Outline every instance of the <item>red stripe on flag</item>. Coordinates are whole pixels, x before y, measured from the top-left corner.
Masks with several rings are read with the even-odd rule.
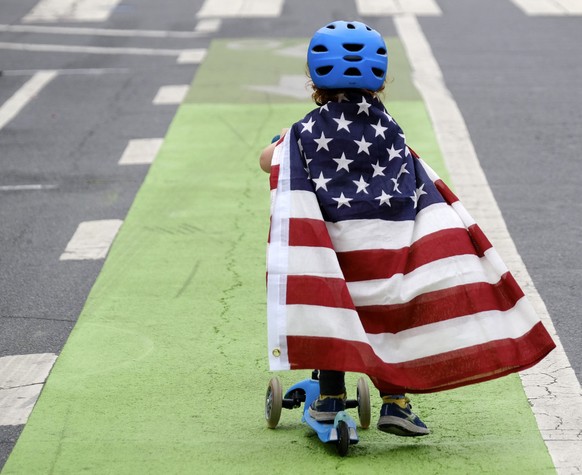
[[[270,189],[273,190],[277,188],[279,175],[280,167],[279,165],[272,165],[270,171]]]
[[[338,278],[328,278],[312,276],[295,276],[291,275],[287,277],[287,294],[286,296],[288,305],[299,304],[351,309],[355,308],[345,281]]]
[[[479,256],[482,257],[487,250],[493,247],[491,243],[477,224],[469,226],[468,231],[472,241]]]
[[[545,357],[555,346],[542,324],[538,322],[528,333],[517,339],[504,339],[398,364],[385,363],[374,352],[370,345],[360,342],[330,338],[291,336],[287,336],[288,355],[291,369],[320,369],[357,372],[367,374],[381,391],[394,394],[435,392],[485,381],[529,368]]]
[[[442,196],[449,205],[458,201],[459,201],[458,197],[454,194],[450,188],[444,183],[442,179],[437,179],[434,183],[437,189]]]
[[[373,334],[390,333],[394,334],[404,330],[476,313],[495,310],[504,311],[511,309],[525,295],[511,274],[507,272],[496,284],[480,283],[469,284],[423,294],[406,303],[381,306],[368,306],[356,307],[366,333]]]
[[[406,274],[424,265],[437,260],[460,255],[476,255],[476,249],[466,229],[454,228],[433,233],[418,240],[409,247],[396,250],[382,250],[384,249],[355,251],[337,253],[338,259],[346,280],[350,282],[389,278],[396,274]]]
[[[316,219],[304,218],[291,218],[289,221],[289,246],[305,246],[334,248],[330,238],[324,221]]]

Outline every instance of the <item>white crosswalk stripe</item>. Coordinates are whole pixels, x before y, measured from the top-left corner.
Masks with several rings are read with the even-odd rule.
[[[19,355],[0,357],[0,426],[20,425],[25,424],[36,402],[45,381],[56,360],[57,355],[52,353],[40,354]]]
[[[109,17],[113,9],[119,4],[120,0],[41,0],[23,19],[24,22],[55,22],[59,21],[82,22],[97,22],[106,21]]]
[[[355,0],[358,13],[363,16],[389,16],[401,14],[428,15],[434,16],[443,14],[437,3],[433,0]]]
[[[72,238],[67,245],[65,251],[60,257],[60,261],[77,260],[96,260],[105,258],[116,235],[122,224],[122,221],[117,219],[106,220],[88,221],[80,223]]]
[[[197,14],[198,18],[229,18],[238,17],[275,17],[280,16],[282,11],[284,0],[231,0],[227,1],[221,0],[206,0]]]
[[[129,141],[119,161],[119,165],[128,165],[151,164],[154,160],[163,143],[163,138],[148,138],[146,139],[134,139]]]
[[[567,16],[582,15],[582,1],[578,0],[510,0],[527,15],[534,16]]]

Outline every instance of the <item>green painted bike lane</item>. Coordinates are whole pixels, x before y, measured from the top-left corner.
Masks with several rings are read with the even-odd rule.
[[[277,430],[267,429],[263,416],[265,392],[269,377],[266,349],[265,248],[269,217],[268,177],[258,169],[258,154],[276,132],[302,117],[313,105],[299,96],[306,41],[222,40],[213,42],[207,58],[198,71],[191,89],[169,129],[163,145],[119,233],[75,327],[55,365],[36,406],[2,474],[153,473],[405,473],[440,474],[469,473],[538,474],[555,472],[517,376],[442,393],[412,396],[413,406],[433,431],[427,438],[407,439],[383,434],[373,428],[359,431],[360,443],[351,447],[347,458],[338,458],[334,447],[324,446],[301,420],[301,410],[284,411]],[[398,39],[389,38],[390,70],[394,79],[384,100],[416,150],[446,179],[447,175],[424,105],[412,85],[407,62]],[[280,372],[284,388],[308,376],[308,372]],[[372,390],[373,424],[379,411],[380,399]],[[348,394],[354,396],[357,375],[348,375]]]

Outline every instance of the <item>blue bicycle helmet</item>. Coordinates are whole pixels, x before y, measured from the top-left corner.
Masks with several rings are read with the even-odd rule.
[[[311,40],[308,51],[307,60],[311,78],[316,87],[323,89],[335,89],[354,88],[375,91],[379,90],[385,81],[388,64],[388,59],[386,46],[382,37],[377,31],[358,21],[335,21],[318,30]]]

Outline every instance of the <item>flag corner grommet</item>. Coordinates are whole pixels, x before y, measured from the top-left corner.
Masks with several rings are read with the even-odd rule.
[[[273,356],[278,357],[280,357],[281,353],[281,350],[278,348],[274,348],[272,352]]]

